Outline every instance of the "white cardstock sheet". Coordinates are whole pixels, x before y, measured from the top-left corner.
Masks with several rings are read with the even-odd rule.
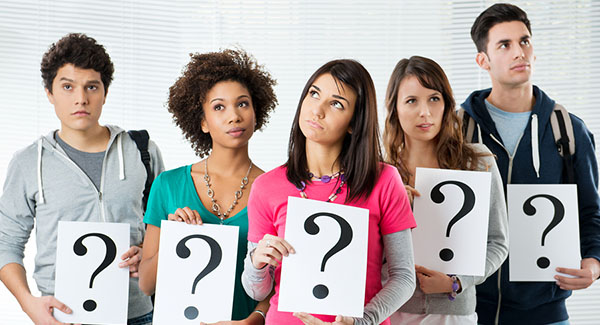
[[[581,260],[580,249],[578,217],[577,189],[575,184],[552,184],[534,185],[510,184],[507,189],[509,225],[509,281],[542,281],[555,282],[554,276],[558,274],[555,268],[560,267],[579,269]]]
[[[53,314],[58,321],[66,323],[105,324],[127,324],[129,285],[129,268],[119,268],[118,264],[122,262],[121,257],[130,248],[130,225],[125,223],[104,223],[59,221],[58,228],[56,263],[55,298],[62,302],[72,310],[72,314],[66,314],[55,308]]]
[[[206,224],[200,225],[194,225],[181,222],[163,220],[161,224],[161,230],[158,261],[157,278],[153,324],[197,324],[201,322],[210,323],[231,320],[237,256],[239,227],[235,226]]]
[[[296,253],[283,258],[280,281],[279,304],[279,311],[362,317],[364,308],[365,292],[369,211],[365,209],[325,202],[294,197],[289,197],[288,202],[285,232],[285,239],[295,248]]]
[[[415,260],[415,264],[448,274],[482,276],[485,271],[491,185],[491,173],[480,171],[464,171],[441,169],[417,168],[415,178],[415,189],[420,192],[420,197],[414,197],[413,210],[417,226],[412,232]]]

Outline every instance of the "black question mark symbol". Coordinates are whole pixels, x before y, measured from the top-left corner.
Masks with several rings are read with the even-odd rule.
[[[554,214],[552,219],[550,223],[544,230],[542,235],[541,244],[543,247],[545,244],[545,239],[548,233],[554,228],[563,220],[565,211],[564,205],[555,197],[551,195],[545,194],[538,194],[529,198],[524,202],[523,206],[523,210],[527,215],[532,216],[536,214],[536,209],[531,203],[533,199],[540,198],[545,198],[552,202],[554,209]],[[549,258],[541,256],[543,257],[538,258],[537,263],[538,267],[542,269],[546,269],[550,264]]]
[[[75,242],[73,246],[74,253],[79,256],[84,256],[87,252],[87,248],[83,244],[83,240],[88,237],[97,237],[103,240],[106,247],[106,251],[104,259],[100,265],[96,269],[93,273],[90,279],[89,287],[91,290],[95,277],[100,273],[113,262],[116,256],[116,245],[112,239],[106,235],[101,233],[88,233],[78,238]],[[96,310],[97,304],[94,300],[88,299],[83,304],[83,309],[89,312]]]
[[[195,294],[196,287],[199,281],[219,266],[222,258],[222,251],[220,245],[212,238],[206,235],[194,234],[195,235],[190,235],[180,240],[176,247],[176,253],[180,258],[185,259],[191,255],[190,249],[186,246],[186,242],[191,239],[196,238],[202,239],[207,242],[210,248],[211,252],[210,258],[208,263],[205,267],[196,277],[193,283],[191,294]],[[185,317],[190,320],[196,319],[199,313],[197,308],[193,306],[188,306],[184,311]]]
[[[475,194],[471,188],[462,182],[453,180],[445,181],[438,184],[432,189],[430,197],[432,201],[439,204],[445,201],[445,197],[440,190],[441,187],[447,184],[452,184],[458,186],[462,190],[464,197],[463,205],[456,215],[452,218],[448,224],[446,232],[446,237],[450,237],[451,227],[469,213],[473,208],[475,204]],[[445,248],[440,251],[439,255],[442,260],[447,262],[453,259],[454,253],[451,249]]]
[[[340,226],[341,231],[339,240],[325,255],[323,258],[320,271],[323,272],[327,261],[335,254],[342,250],[351,243],[353,236],[353,232],[349,223],[344,219],[338,215],[326,212],[319,212],[313,214],[306,219],[304,223],[304,230],[309,234],[314,235],[318,234],[320,230],[319,226],[315,222],[315,218],[323,216],[330,217],[337,221]],[[329,289],[323,284],[318,284],[313,289],[313,295],[319,299],[323,299],[327,297],[329,293]]]

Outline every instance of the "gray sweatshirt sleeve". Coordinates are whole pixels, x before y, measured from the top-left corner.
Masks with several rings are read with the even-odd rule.
[[[28,181],[22,168],[24,164],[18,160],[18,155],[14,156],[9,165],[3,189],[3,193],[0,199],[0,269],[10,263],[15,263],[23,265],[24,249],[34,225],[35,208],[36,204],[34,194],[30,194],[27,188]],[[30,172],[35,176],[35,170]]]
[[[263,301],[271,292],[273,287],[274,277],[274,268],[270,265],[266,266],[261,269],[255,268],[251,261],[251,254],[258,245],[259,244],[249,241],[248,242],[248,252],[244,260],[244,269],[242,275],[242,285],[248,296],[257,301]]]
[[[481,284],[500,267],[508,255],[508,228],[507,211],[502,180],[497,165],[493,156],[488,156],[484,159],[491,174],[491,188],[489,214],[487,245],[486,255],[485,274],[482,276],[466,276],[462,275],[458,276],[461,283],[462,291],[471,286]],[[482,148],[478,145],[476,148],[480,150],[489,151],[487,148]]]
[[[402,231],[383,236],[384,250],[388,266],[389,278],[380,291],[371,300],[364,308],[363,318],[355,318],[355,325],[379,324],[391,315],[403,305],[413,294],[416,285],[411,230],[407,229]]]

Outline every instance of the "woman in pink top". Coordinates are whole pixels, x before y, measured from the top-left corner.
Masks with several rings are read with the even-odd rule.
[[[249,229],[248,236],[248,252],[241,280],[246,291],[255,300],[261,300],[275,290],[266,320],[267,324],[390,324],[387,318],[412,295],[415,285],[414,266],[410,230],[415,224],[406,192],[396,168],[381,162],[375,91],[371,76],[361,64],[353,60],[335,60],[325,64],[312,75],[304,87],[292,127],[288,151],[289,159],[284,165],[262,175],[256,179],[251,191],[248,204]],[[364,315],[360,318],[282,312],[278,311],[279,285],[282,257],[294,253],[293,247],[284,240],[288,196],[302,197],[369,209],[368,249]],[[390,269],[390,279],[383,287],[381,283],[381,270],[384,253]]]

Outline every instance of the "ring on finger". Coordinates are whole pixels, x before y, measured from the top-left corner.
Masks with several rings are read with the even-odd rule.
[[[270,240],[266,240],[266,247],[271,247]]]

